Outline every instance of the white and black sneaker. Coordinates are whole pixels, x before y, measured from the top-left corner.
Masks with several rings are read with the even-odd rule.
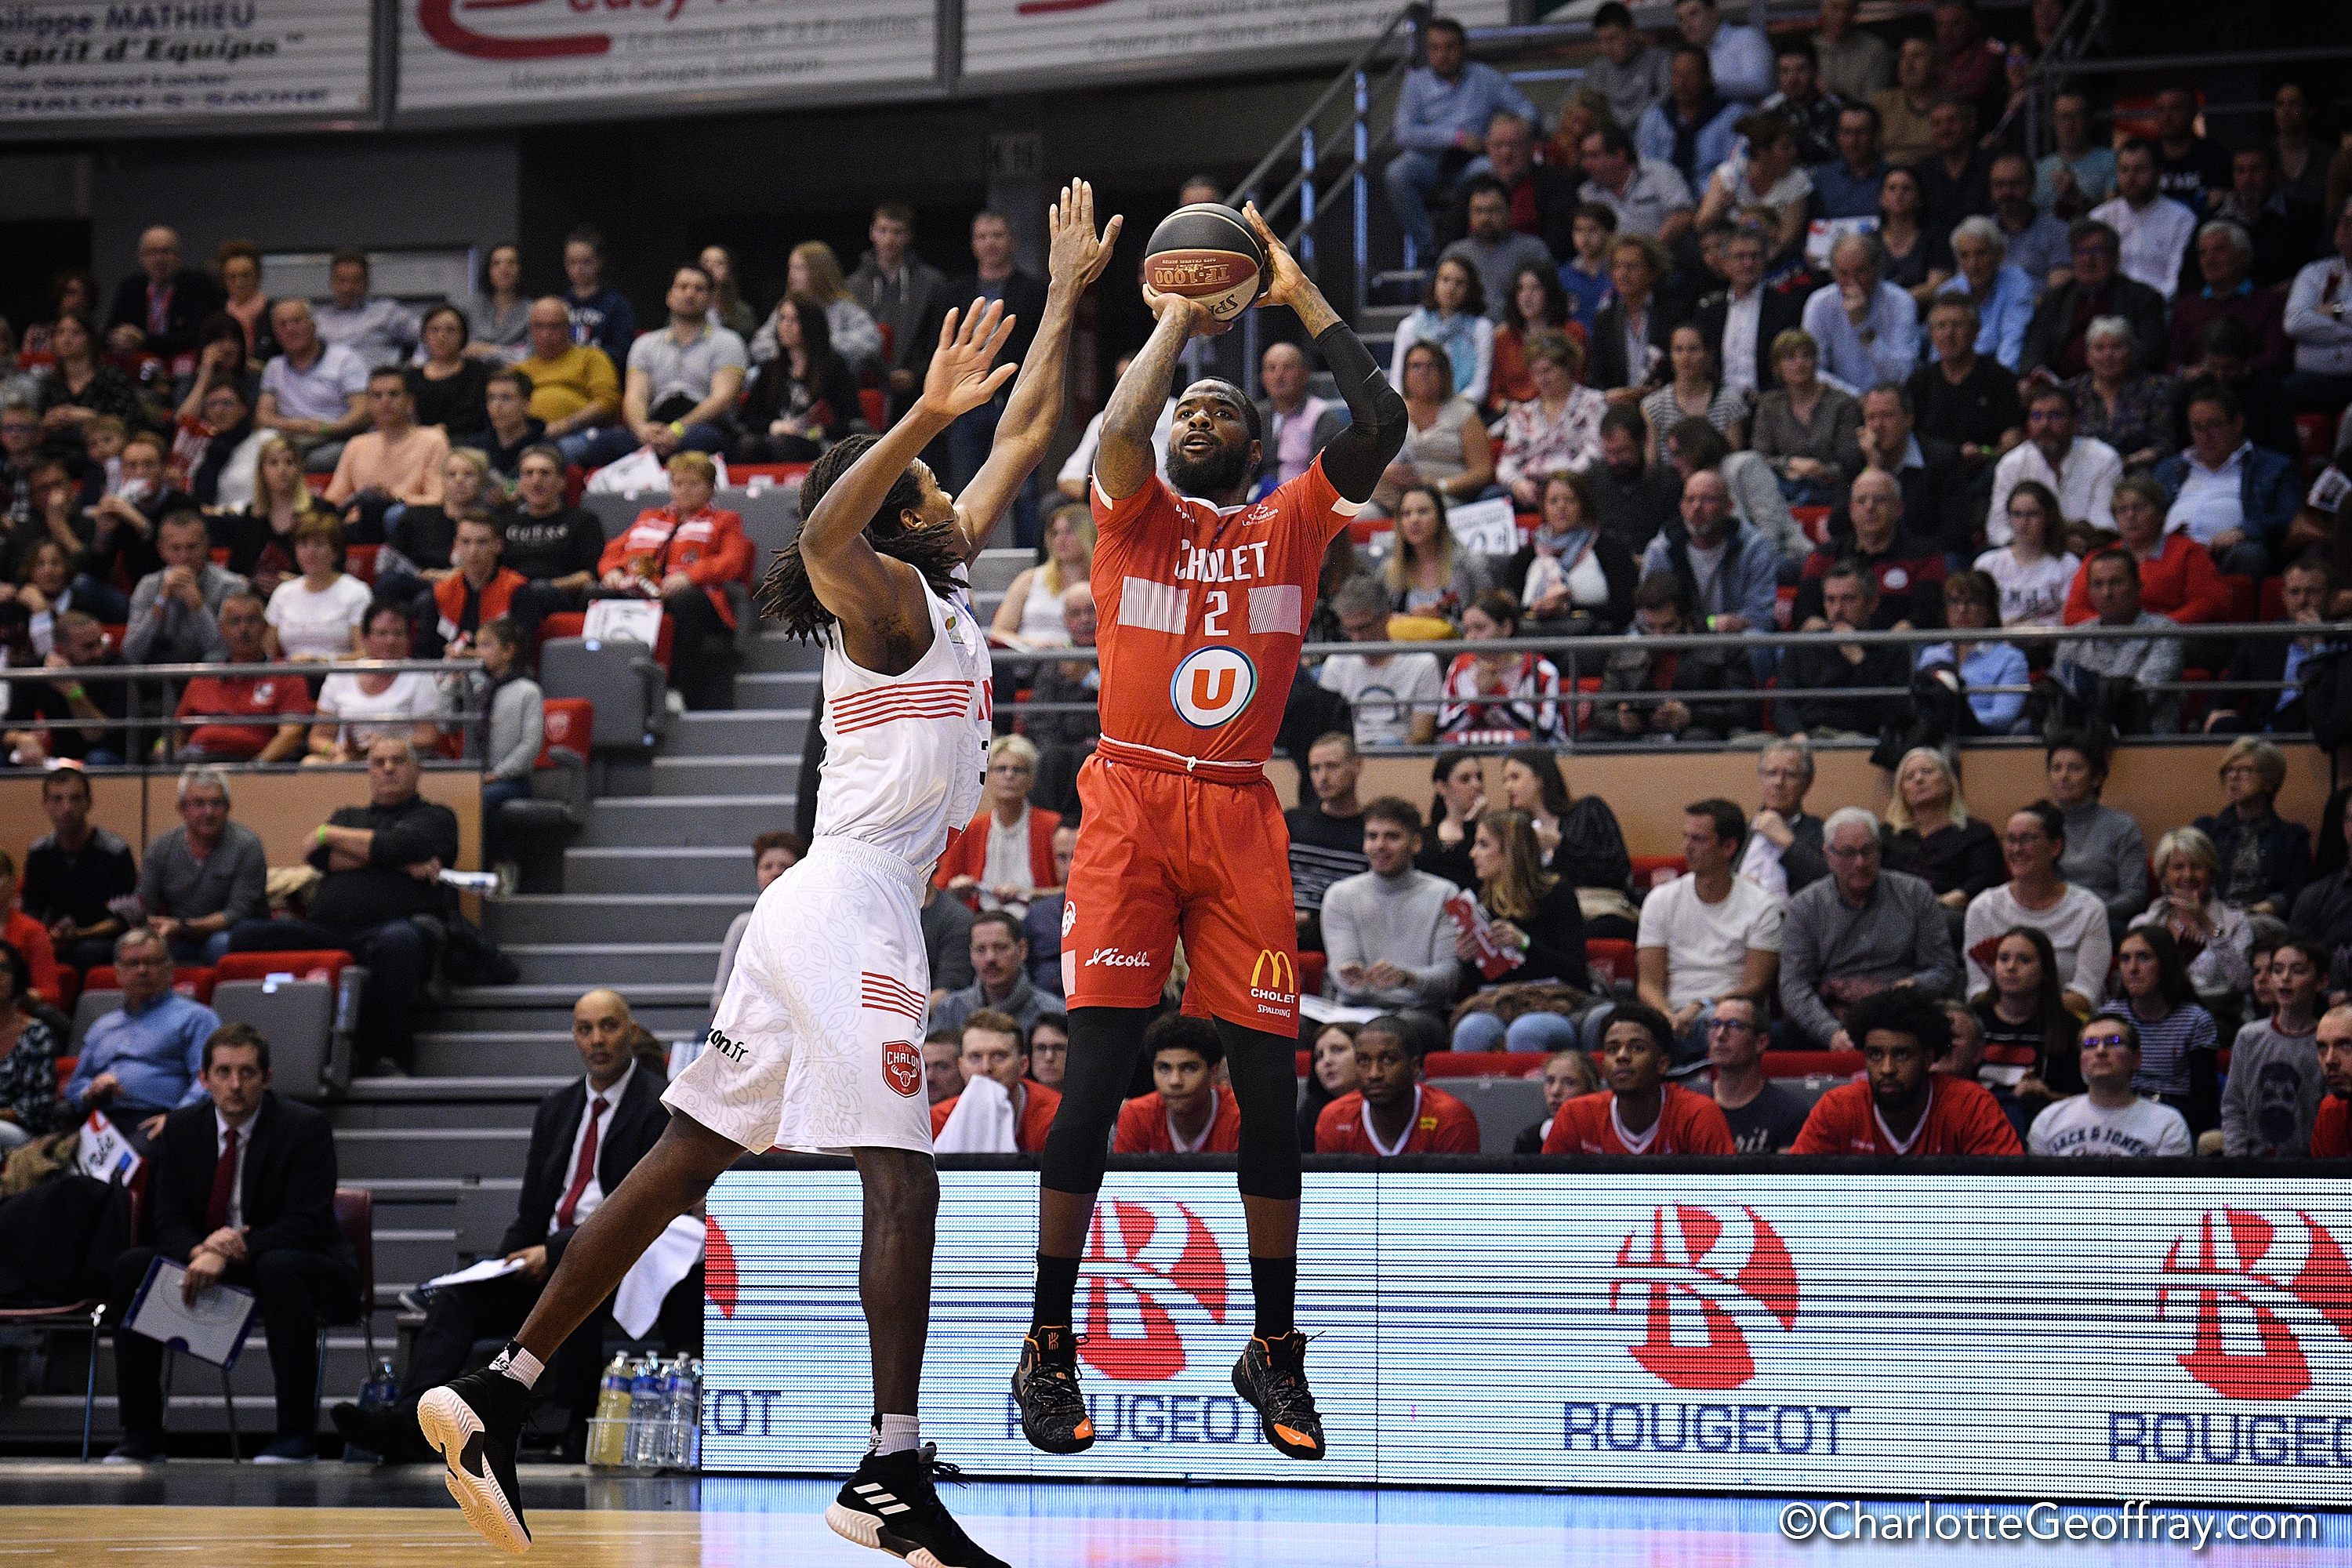
[[[520,1506],[515,1456],[523,1421],[535,1397],[533,1392],[499,1371],[485,1367],[426,1392],[420,1400],[416,1415],[425,1441],[443,1456],[447,1470],[446,1484],[469,1525],[492,1545],[515,1555],[529,1552],[532,1542]]]
[[[886,1455],[868,1454],[825,1512],[826,1522],[835,1532],[857,1544],[892,1553],[919,1568],[1010,1568],[1004,1562],[973,1543],[939,1501],[934,1484],[937,1478],[961,1480],[958,1467],[936,1459],[936,1445]]]

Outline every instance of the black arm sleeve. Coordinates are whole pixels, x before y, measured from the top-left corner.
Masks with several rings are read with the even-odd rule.
[[[1317,340],[1317,345],[1350,411],[1353,423],[1324,447],[1320,458],[1327,476],[1342,497],[1355,502],[1368,501],[1391,461],[1402,448],[1406,430],[1406,408],[1401,395],[1389,384],[1357,335],[1343,323],[1333,324]]]

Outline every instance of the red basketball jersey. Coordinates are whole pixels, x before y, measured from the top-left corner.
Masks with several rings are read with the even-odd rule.
[[[1098,534],[1091,574],[1097,608],[1104,752],[1116,757],[1122,746],[1157,754],[1161,765],[1219,763],[1253,772],[1269,758],[1297,666],[1326,547],[1360,506],[1338,495],[1318,458],[1307,471],[1255,504],[1221,510],[1198,499],[1181,497],[1157,473],[1125,500],[1111,501],[1097,485],[1091,500]]]
[[[1673,1084],[1664,1085],[1661,1110],[1650,1139],[1638,1150],[1628,1146],[1618,1131],[1613,1115],[1614,1092],[1603,1091],[1570,1100],[1556,1114],[1541,1152],[1547,1154],[1580,1153],[1727,1154],[1738,1152],[1723,1112],[1711,1098]]]
[[[2021,1154],[2025,1152],[2008,1119],[1990,1092],[1976,1083],[1938,1073],[1930,1077],[1930,1101],[1907,1146],[1898,1146],[1877,1115],[1871,1085],[1866,1081],[1851,1082],[1830,1089],[1816,1102],[1790,1153]]]

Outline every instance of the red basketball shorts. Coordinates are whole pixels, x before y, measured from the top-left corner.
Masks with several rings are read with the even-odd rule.
[[[1276,792],[1262,777],[1244,784],[1216,783],[1097,756],[1085,763],[1078,778],[1082,820],[1064,906],[1061,963],[1068,1006],[1148,1007],[1159,1001],[1181,936],[1189,971],[1181,1011],[1289,1037],[1297,1030],[1297,928],[1288,864],[1288,835]]]

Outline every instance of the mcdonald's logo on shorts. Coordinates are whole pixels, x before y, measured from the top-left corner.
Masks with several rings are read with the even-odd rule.
[[[1259,1011],[1287,1018],[1295,1008],[1297,991],[1297,963],[1291,954],[1277,950],[1263,949],[1254,963],[1250,984],[1250,996],[1260,1005]]]

